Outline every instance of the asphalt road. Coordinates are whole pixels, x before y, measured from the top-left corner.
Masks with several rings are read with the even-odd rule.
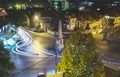
[[[42,72],[42,69],[46,69],[47,71],[47,73],[54,73],[55,71],[55,59],[56,58],[52,57],[47,56],[49,57],[37,57],[33,58],[35,57],[21,56],[16,54],[12,54],[12,59],[11,59],[14,63],[15,61],[16,69],[12,71],[10,75],[7,77],[37,77],[37,74],[40,72]]]
[[[109,41],[102,41],[97,44],[97,49],[96,50],[100,55],[106,66],[113,69],[118,70],[120,70],[120,44],[115,42]]]
[[[44,53],[45,48],[46,49],[50,49],[48,50],[54,49],[55,41],[55,37],[52,36],[52,35],[45,33],[41,33],[41,34],[29,32],[33,39],[32,43],[28,45],[18,49],[23,52],[27,52],[35,55],[31,56],[23,55],[16,54],[11,51],[11,57],[12,57],[11,61],[15,63],[16,67],[16,69],[12,71],[11,72],[9,76],[7,77],[37,77],[37,74],[40,72],[42,72],[42,69],[46,69],[47,70],[47,74],[51,73],[55,73],[55,69],[56,61],[55,56],[48,53]],[[53,51],[51,51],[51,53],[56,53]],[[61,59],[59,58],[56,60],[58,61]]]
[[[11,61],[13,61],[15,63],[16,67],[16,69],[12,71],[11,72],[9,76],[10,77],[36,77],[39,72],[41,72],[42,69],[46,69],[47,71],[47,73],[55,73],[55,62],[56,64],[55,56],[47,53],[44,53],[44,49],[46,51],[45,49],[52,50],[50,49],[54,49],[55,41],[55,37],[46,33],[37,33],[29,31],[29,32],[33,39],[32,43],[26,46],[19,49],[20,50],[24,52],[32,53],[33,54],[38,56],[40,57],[27,56],[19,55],[12,52],[11,53],[12,58]],[[120,44],[113,42],[106,42],[102,41],[97,44],[97,49],[96,49],[98,53],[99,53],[103,60],[105,60],[106,66],[107,66],[111,67],[111,65],[113,69],[117,69],[117,71],[119,66],[120,66],[120,46],[119,46]],[[55,53],[54,51],[50,51],[50,53]],[[61,60],[60,59],[59,57],[57,61]],[[117,68],[116,67],[117,65]]]

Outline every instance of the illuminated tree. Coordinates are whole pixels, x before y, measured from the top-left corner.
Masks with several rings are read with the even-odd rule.
[[[60,62],[57,66],[58,70],[63,72],[67,73],[67,76],[65,77],[104,77],[104,67],[95,51],[96,46],[95,41],[95,40],[91,34],[87,34],[80,30],[76,30],[78,31],[73,32],[69,39],[67,39],[66,44],[65,50],[64,50],[62,54],[62,58]]]
[[[25,13],[26,20],[25,24],[28,26],[30,26],[30,19]]]
[[[15,67],[14,63],[10,62],[10,56],[9,52],[5,49],[4,48],[3,43],[0,42],[0,73],[1,77],[7,77],[8,73],[9,75],[10,70],[14,69]]]

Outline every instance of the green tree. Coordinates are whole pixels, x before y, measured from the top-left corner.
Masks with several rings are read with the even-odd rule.
[[[10,21],[9,22],[16,25],[17,26],[26,26],[30,25],[30,20],[28,16],[27,15],[27,14],[21,12],[17,12],[17,14],[11,15],[9,15],[6,19],[6,21]]]
[[[10,56],[9,52],[5,49],[4,48],[3,43],[0,42],[0,77],[7,77],[8,73],[9,75],[10,70],[14,69],[15,67],[14,62],[13,64],[10,60]]]
[[[104,67],[95,51],[96,46],[95,41],[95,40],[91,34],[88,34],[80,30],[76,30],[78,31],[73,32],[73,35],[72,33],[69,39],[67,39],[66,44],[65,50],[64,50],[62,54],[62,58],[60,62],[59,64],[58,62],[57,69],[60,71],[67,73],[67,76],[65,77],[104,77]]]

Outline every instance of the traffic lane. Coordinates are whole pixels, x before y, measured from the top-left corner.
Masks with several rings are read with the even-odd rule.
[[[16,66],[16,69],[12,71],[11,71],[10,75],[8,77],[18,77],[18,75],[20,75],[20,77],[28,77],[28,76],[24,76],[24,74],[21,74],[23,72],[24,73],[24,71],[31,71],[32,74],[32,70],[27,70],[35,65],[36,65],[46,60],[45,59],[47,59],[47,57],[45,58],[45,57],[40,58],[40,57],[27,57],[27,56],[21,56],[21,55],[14,54],[13,52],[11,60],[13,62],[15,63]],[[38,71],[40,69],[40,67],[37,67],[36,71]],[[35,71],[34,74],[36,74]],[[30,73],[28,75],[31,74]],[[23,75],[23,76],[21,76],[21,75]],[[38,70],[37,69],[38,69]],[[21,75],[20,74],[21,74]],[[31,77],[31,76],[30,77]]]
[[[99,54],[105,58],[109,59],[109,61],[119,62],[120,64],[120,55],[119,57],[120,53],[120,44],[115,42],[112,42],[108,41],[110,42],[99,44],[101,43],[97,44],[97,49],[96,50],[101,53]]]
[[[32,36],[33,40],[32,41],[32,45],[33,45],[38,48],[39,48],[44,51],[45,49],[45,53],[47,50],[47,53],[51,53],[54,54],[55,48],[55,43],[56,41],[55,36],[48,33],[44,32],[39,33],[28,30],[24,29]],[[38,52],[37,52],[38,54],[40,53]],[[36,51],[36,48],[35,49]],[[48,52],[48,50],[49,50],[49,51]]]
[[[21,56],[17,56],[19,57],[15,59],[14,57],[14,59],[16,63],[17,67],[16,69],[11,72],[10,76],[7,77],[36,77],[39,72],[41,72],[41,69],[46,69],[47,71],[47,73],[55,73],[55,68],[56,68],[55,64],[56,66],[55,62],[55,58],[56,57],[52,56],[45,58],[36,58]],[[59,58],[56,60],[58,61],[61,59]]]
[[[40,67],[39,72],[43,72],[42,71],[44,68],[47,72],[47,74],[51,73],[55,73],[56,64],[56,60],[55,56],[51,56],[49,57],[46,59],[44,59],[46,60],[42,62],[28,69],[31,69],[29,70],[34,69],[38,69],[36,68]],[[57,58],[57,64],[60,60],[60,58]]]
[[[55,48],[55,40],[48,37],[47,38],[37,37],[35,39],[34,37],[33,44],[34,45],[35,45],[40,48],[47,49],[49,49],[54,50]]]
[[[32,46],[30,45],[27,46],[20,48],[17,49],[23,52],[27,53],[26,56],[27,56],[28,53],[32,55],[32,57],[38,57],[36,56],[41,57],[47,57],[51,55],[52,54],[48,54],[44,52],[44,50],[39,48],[35,45]]]

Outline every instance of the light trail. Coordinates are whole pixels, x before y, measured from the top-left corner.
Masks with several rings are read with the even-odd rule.
[[[49,57],[47,56],[48,55],[54,57],[52,56],[57,56],[55,54],[49,53],[48,53],[49,51],[40,47],[36,45],[34,45],[35,50],[36,48],[36,53],[32,53],[35,52],[31,50],[31,52],[24,52],[19,50],[19,48],[25,47],[26,46],[32,43],[32,39],[33,40],[29,33],[20,28],[18,28],[18,34],[22,37],[22,41],[18,42],[14,48],[12,48],[12,51],[17,54],[26,56],[35,57]],[[47,54],[47,55],[46,56],[43,56],[38,53],[41,52]],[[58,55],[58,57],[62,57],[60,56]]]
[[[114,62],[114,60],[111,61],[112,58],[111,58],[104,56],[104,53],[101,57],[101,59],[105,66],[106,66],[112,69],[116,70],[120,70],[120,63],[116,62]]]

